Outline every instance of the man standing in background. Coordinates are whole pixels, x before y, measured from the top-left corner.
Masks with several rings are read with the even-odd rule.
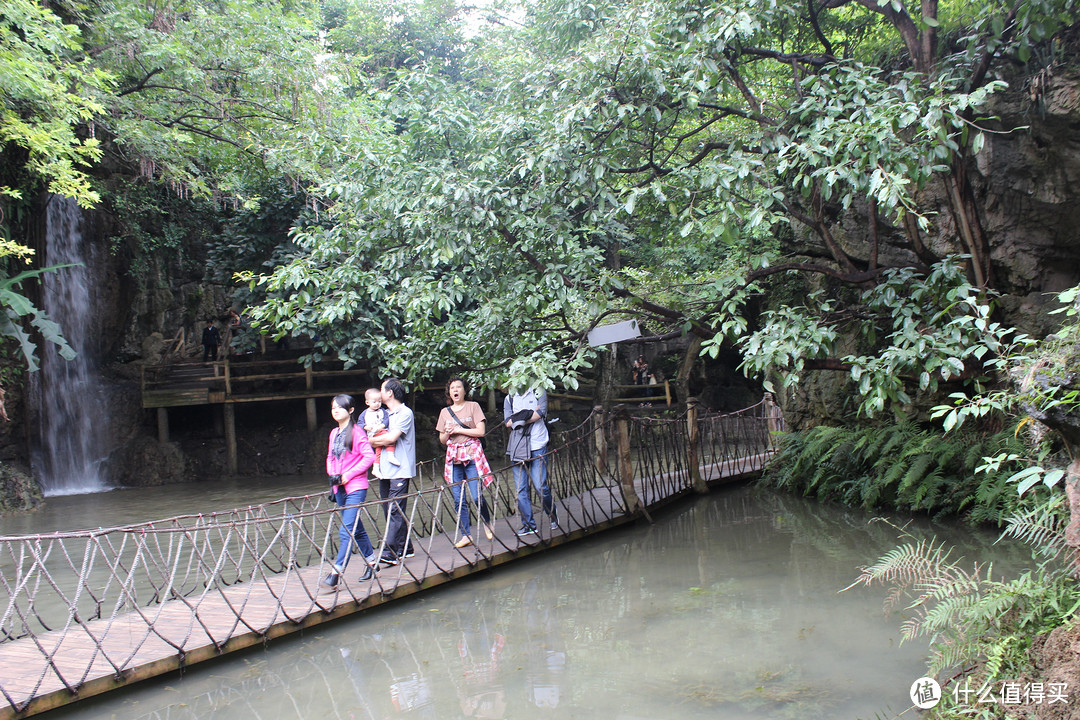
[[[514,464],[513,469],[518,498],[518,508],[522,526],[517,531],[518,536],[537,534],[530,496],[530,481],[540,496],[543,509],[550,519],[552,531],[558,529],[558,518],[548,483],[546,457],[549,434],[546,422],[548,402],[546,391],[541,390],[529,390],[524,393],[507,395],[503,405],[504,423],[511,430],[507,448],[507,453]]]
[[[201,342],[204,349],[203,358],[203,362],[216,361],[218,356],[218,347],[221,342],[221,338],[220,333],[212,318],[206,319],[206,327],[203,329]]]

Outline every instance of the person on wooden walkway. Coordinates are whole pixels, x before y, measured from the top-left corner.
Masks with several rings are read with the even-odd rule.
[[[381,384],[382,401],[389,412],[389,424],[387,432],[370,439],[373,446],[386,448],[394,444],[397,466],[391,463],[386,452],[382,453],[380,465],[380,496],[385,502],[384,511],[388,513],[384,548],[380,560],[388,564],[397,564],[404,557],[409,557],[413,554],[409,537],[409,524],[405,514],[407,501],[404,497],[409,493],[410,480],[416,475],[416,437],[413,411],[404,404],[406,392],[402,381],[396,378],[389,378]]]
[[[372,576],[372,565],[375,560],[375,552],[362,521],[360,504],[366,499],[369,484],[368,471],[374,460],[374,454],[365,432],[356,423],[355,402],[349,394],[336,395],[332,402],[331,413],[337,425],[330,433],[326,467],[331,489],[331,494],[338,506],[342,508],[338,551],[332,571],[321,583],[326,588],[336,588],[347,565],[355,543],[367,563],[359,580],[366,580]]]
[[[490,525],[491,517],[480,483],[486,488],[494,479],[480,439],[486,434],[486,420],[479,404],[467,399],[469,389],[463,378],[453,376],[446,385],[447,406],[441,410],[436,426],[440,442],[446,446],[446,452],[443,476],[445,481],[450,484],[455,506],[458,510],[460,538],[454,545],[459,548],[472,544],[469,505],[464,491],[466,487],[476,505],[487,538],[492,540],[493,532]]]
[[[216,361],[218,357],[218,347],[221,342],[221,338],[220,333],[212,318],[207,318],[206,322],[206,326],[203,330],[201,340],[204,349],[203,356],[203,362]]]
[[[504,424],[511,430],[507,453],[514,464],[513,469],[518,498],[518,508],[522,525],[516,533],[520,536],[535,534],[536,529],[530,496],[530,481],[540,496],[543,509],[548,516],[553,530],[558,529],[558,517],[548,483],[546,457],[549,434],[546,422],[548,401],[547,394],[544,390],[529,390],[523,393],[507,395],[503,405]]]

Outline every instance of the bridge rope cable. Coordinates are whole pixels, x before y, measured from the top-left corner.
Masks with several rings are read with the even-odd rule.
[[[34,680],[0,678],[0,694],[19,713],[35,696],[61,688],[74,693],[92,676],[121,675],[156,653],[183,658],[192,648],[210,644],[220,652],[231,638],[246,634],[264,637],[278,623],[300,624],[313,613],[324,613],[436,577],[448,577],[507,553],[550,545],[558,536],[582,534],[694,489],[688,438],[690,425],[696,428],[699,471],[716,478],[725,466],[742,472],[756,456],[769,452],[784,420],[768,400],[734,414],[690,417],[688,411],[666,418],[635,417],[625,412],[590,415],[582,424],[564,431],[554,430],[545,456],[553,505],[534,502],[534,513],[559,524],[553,529],[541,521],[537,537],[523,538],[514,533],[519,495],[511,464],[492,469],[493,480],[480,490],[490,514],[491,539],[485,535],[477,501],[464,483],[446,484],[441,459],[420,462],[411,492],[395,499],[373,499],[355,506],[378,558],[387,552],[387,519],[397,512],[405,519],[406,543],[419,557],[379,569],[370,579],[356,580],[366,565],[362,557],[348,567],[334,593],[319,584],[335,567],[343,509],[326,503],[324,491],[221,512],[182,515],[128,526],[0,537],[0,657],[6,649],[33,656]],[[457,547],[464,512],[475,518],[470,544]],[[354,555],[358,552],[353,527],[348,534]]]

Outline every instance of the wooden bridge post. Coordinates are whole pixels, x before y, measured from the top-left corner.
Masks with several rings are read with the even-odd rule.
[[[235,406],[231,403],[226,403],[223,407],[223,411],[225,423],[225,433],[227,449],[227,467],[229,473],[235,475],[238,470],[238,460],[237,443],[235,423]]]
[[[306,399],[305,406],[306,404],[307,426],[309,432],[314,432],[317,428],[316,402],[314,397]],[[313,390],[313,372],[312,367],[310,364],[305,367],[305,384],[308,391]]]
[[[698,420],[698,400],[694,397],[687,397],[687,455],[691,482],[695,491],[701,494],[709,493],[708,486],[700,471],[700,450]]]
[[[169,425],[167,408],[163,407],[158,407],[157,412],[158,437],[159,443],[169,443]]]
[[[634,485],[634,473],[630,445],[629,419],[628,414],[625,410],[620,410],[616,424],[618,473],[622,489],[627,505],[626,509],[629,514],[641,513],[644,509]]]
[[[605,475],[608,469],[608,445],[606,433],[605,422],[606,416],[601,406],[595,406],[593,409],[593,418],[595,453],[595,469],[598,475],[602,476]]]
[[[776,445],[776,436],[783,428],[783,416],[780,407],[776,404],[773,393],[767,391],[764,395],[764,404],[768,435],[767,446],[771,449],[775,449]]]

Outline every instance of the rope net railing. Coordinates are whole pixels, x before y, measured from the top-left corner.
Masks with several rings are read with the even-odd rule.
[[[518,489],[512,465],[498,468],[482,492],[491,517],[486,525],[466,488],[459,494],[474,519],[470,544],[460,547],[462,510],[454,501],[452,486],[444,482],[442,459],[420,463],[409,494],[393,500],[372,499],[355,507],[377,555],[387,552],[387,522],[397,514],[404,520],[406,542],[403,561],[383,566],[363,580],[369,566],[354,540],[344,568],[335,568],[343,510],[328,502],[323,492],[209,514],[185,515],[129,526],[0,538],[0,668],[9,652],[25,675],[16,681],[0,673],[0,692],[14,711],[22,712],[34,697],[65,689],[73,693],[89,679],[123,673],[156,657],[183,657],[193,649],[211,645],[219,652],[231,638],[251,634],[264,638],[269,629],[283,623],[299,624],[314,613],[331,613],[335,608],[487,563],[498,556],[549,544],[557,537],[596,530],[665,499],[693,490],[695,453],[700,474],[718,478],[727,466],[745,473],[754,459],[772,448],[772,434],[783,429],[779,412],[768,402],[724,416],[696,416],[692,409],[665,419],[632,417],[625,413],[592,414],[579,426],[563,431],[554,430],[545,458],[552,503],[548,508],[530,488],[538,533],[519,537]],[[321,581],[336,569],[342,571],[336,588],[325,587]],[[372,477],[369,497],[376,495],[379,481]]]

